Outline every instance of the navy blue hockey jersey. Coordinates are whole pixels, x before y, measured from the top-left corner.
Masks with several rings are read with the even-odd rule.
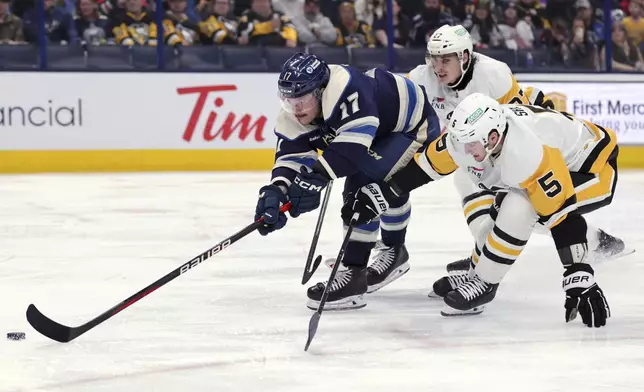
[[[283,110],[279,113],[275,129],[278,140],[272,176],[272,183],[281,182],[289,186],[302,165],[311,166],[317,158],[332,178],[345,177],[358,171],[357,167],[362,160],[368,159],[371,145],[379,139],[393,132],[406,133],[412,139],[432,141],[440,135],[440,129],[438,117],[429,103],[424,88],[401,76],[395,75],[385,70],[376,69],[363,73],[351,66],[329,65],[331,73],[329,82],[322,95],[322,118],[309,125],[301,125],[293,115]],[[318,158],[317,149],[324,151]]]

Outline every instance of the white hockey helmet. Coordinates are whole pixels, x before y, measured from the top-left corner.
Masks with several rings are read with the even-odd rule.
[[[466,28],[461,25],[449,26],[451,25],[444,25],[435,31],[431,36],[427,44],[426,59],[428,66],[432,67],[430,60],[432,56],[441,56],[451,54],[456,54],[461,63],[461,69],[464,74],[472,63],[471,58],[473,50],[473,44],[469,33]],[[468,51],[469,60],[466,64],[463,60],[463,52]]]
[[[484,149],[486,153],[485,159],[489,159],[490,154],[494,147],[489,147],[489,135],[495,129],[501,137],[503,135],[507,125],[507,119],[502,107],[495,99],[480,93],[474,93],[465,98],[454,110],[447,127],[447,132],[455,149],[465,156],[471,156],[469,149],[473,145],[480,143]]]

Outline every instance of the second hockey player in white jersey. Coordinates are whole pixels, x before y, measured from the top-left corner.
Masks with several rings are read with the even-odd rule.
[[[457,105],[471,93],[481,93],[491,97],[501,104],[531,104],[554,110],[553,102],[539,90],[531,87],[523,89],[519,84],[506,64],[479,53],[473,53],[473,44],[469,34],[463,26],[451,26],[445,25],[437,30],[431,37],[427,45],[427,64],[416,67],[408,76],[414,82],[424,87],[444,129]],[[495,192],[479,189],[469,180],[466,169],[458,169],[454,180],[462,201],[465,219],[473,236],[477,237],[481,227],[487,223],[496,196]],[[623,241],[610,235],[599,229],[589,225],[589,234],[593,259],[598,260],[625,253],[625,247]],[[447,272],[464,272],[470,269],[471,257],[447,264]]]
[[[383,184],[369,184],[343,207],[343,217],[359,211],[361,220],[372,219],[387,209],[386,203],[376,202],[375,194],[388,200],[452,173],[459,167],[465,168],[471,181],[481,188],[505,194],[493,219],[477,236],[473,259],[474,267],[464,279],[454,286],[450,276],[437,281],[434,288],[443,290],[445,306],[442,315],[478,313],[484,305],[492,300],[502,279],[522,252],[535,226],[540,224],[551,232],[560,259],[564,267],[563,286],[566,295],[565,318],[570,322],[579,313],[585,325],[597,327],[605,325],[610,312],[605,296],[595,281],[593,268],[588,264],[587,224],[582,215],[611,203],[617,182],[617,158],[619,149],[613,131],[559,112],[529,105],[501,105],[495,100],[482,94],[471,94],[457,106],[447,126],[447,131],[412,162]]]

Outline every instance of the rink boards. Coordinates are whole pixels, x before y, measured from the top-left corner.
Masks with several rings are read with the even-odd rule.
[[[275,86],[276,74],[226,73],[0,73],[0,82],[8,93],[0,101],[0,173],[128,171],[266,170],[272,166],[275,142],[273,127],[279,107]],[[620,167],[644,167],[644,101],[638,94],[644,86],[644,76],[621,74],[527,74],[516,76],[523,86],[536,86],[554,99],[558,109],[615,130],[620,138]]]

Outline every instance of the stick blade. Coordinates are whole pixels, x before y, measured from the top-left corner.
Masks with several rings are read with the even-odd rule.
[[[302,285],[306,284],[314,274],[319,266],[322,260],[322,256],[318,255],[311,265],[307,265],[304,271],[302,279]]]
[[[307,351],[317,331],[319,322],[320,320],[321,314],[318,310],[312,316],[309,323],[308,336],[304,351]]]
[[[43,335],[53,340],[63,343],[69,342],[77,336],[72,336],[72,328],[62,325],[50,319],[38,310],[35,305],[30,304],[26,312],[26,316],[29,323],[34,329]]]

